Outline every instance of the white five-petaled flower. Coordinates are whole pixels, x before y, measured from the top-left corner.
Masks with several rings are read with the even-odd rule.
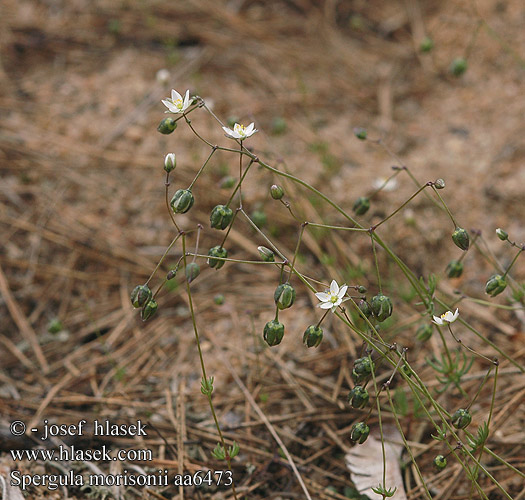
[[[323,309],[331,309],[333,313],[342,302],[348,288],[348,286],[344,285],[340,287],[335,280],[332,280],[330,287],[330,289],[325,292],[319,292],[315,293],[316,297],[322,302],[318,306]]]
[[[162,99],[162,103],[168,108],[167,112],[176,113],[183,113],[190,105],[190,101],[189,90],[186,91],[184,98],[179,94],[176,90],[172,89],[171,94],[171,98]]]
[[[457,310],[453,314],[450,310],[444,313],[439,317],[437,316],[433,316],[433,322],[438,325],[443,325],[446,323],[450,323],[454,322],[457,318],[459,314],[459,309],[455,309]]]
[[[242,124],[235,123],[233,130],[224,126],[223,129],[228,136],[232,138],[243,140],[249,137],[259,130],[254,128],[254,124],[253,122],[245,128]]]

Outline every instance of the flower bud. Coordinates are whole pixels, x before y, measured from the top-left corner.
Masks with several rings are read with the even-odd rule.
[[[391,299],[379,292],[379,294],[373,297],[371,301],[371,305],[372,311],[379,322],[386,320],[386,319],[392,315],[393,307]]]
[[[445,187],[445,182],[441,177],[434,182],[434,187],[437,189],[444,189]]]
[[[362,299],[358,301],[358,307],[363,314],[368,318],[370,318],[373,314],[372,310],[370,306],[366,300]]]
[[[367,136],[367,130],[361,127],[357,127],[353,129],[354,133],[354,134],[358,139],[362,140],[366,140]]]
[[[159,132],[166,135],[172,133],[177,127],[177,122],[172,118],[164,118],[160,123],[157,128],[158,132]]]
[[[272,198],[276,200],[279,200],[283,198],[284,194],[284,190],[281,186],[273,184],[270,188],[270,193]]]
[[[370,202],[368,198],[366,197],[361,197],[356,200],[356,201],[353,206],[353,210],[356,215],[363,215],[369,210],[370,206]]]
[[[359,384],[368,378],[371,374],[375,367],[374,362],[367,356],[355,360],[354,365],[352,372],[352,377],[355,383]]]
[[[351,429],[350,437],[351,441],[361,444],[365,442],[369,435],[370,430],[368,425],[363,422],[358,422],[353,425]]]
[[[152,317],[156,312],[158,308],[158,304],[157,303],[154,299],[150,299],[144,306],[141,312],[141,317],[143,321],[146,321]]]
[[[468,426],[471,422],[472,418],[468,410],[464,409],[458,409],[452,417],[452,424],[458,429],[463,429]]]
[[[303,337],[303,343],[309,348],[314,347],[318,347],[321,342],[323,338],[323,331],[321,327],[313,325],[309,325],[305,331]]]
[[[214,298],[214,303],[217,305],[223,305],[225,302],[225,298],[223,294],[217,294]]]
[[[228,207],[224,205],[217,205],[212,211],[210,217],[211,227],[217,229],[223,230],[229,225],[232,220],[233,216],[233,211]]]
[[[465,251],[468,250],[470,241],[469,240],[469,236],[466,230],[457,226],[452,235],[452,239],[456,246]]]
[[[256,210],[252,212],[250,217],[254,224],[259,228],[260,228],[264,227],[267,223],[267,217],[265,213],[261,210]]]
[[[453,260],[448,263],[446,270],[447,276],[450,278],[457,278],[461,276],[463,271],[463,264],[461,261],[457,260]]]
[[[489,279],[486,284],[485,290],[487,294],[489,294],[492,298],[504,291],[507,285],[505,278],[498,274],[493,274]]]
[[[450,66],[450,71],[454,76],[458,77],[462,75],[467,69],[467,63],[466,59],[462,57],[458,57],[453,60]]]
[[[170,172],[174,170],[176,166],[176,157],[174,153],[169,153],[165,156],[164,165],[164,170],[169,173]]]
[[[447,465],[447,461],[445,457],[442,455],[438,455],[434,458],[433,463],[434,467],[439,471],[443,470],[446,466]]]
[[[288,283],[284,283],[279,285],[276,289],[274,293],[274,300],[278,309],[282,310],[290,307],[293,305],[296,295],[295,289]]]
[[[361,285],[360,285],[357,290],[358,292],[359,293],[363,295],[366,294],[367,290],[367,288]]]
[[[263,337],[269,346],[274,346],[279,344],[282,340],[284,333],[284,325],[276,320],[272,320],[265,324],[263,333]]]
[[[429,324],[421,324],[418,328],[416,332],[416,337],[419,341],[424,342],[425,342],[430,339],[431,335],[432,337],[433,330],[432,326]]]
[[[166,280],[170,280],[174,278],[176,276],[178,268],[177,268],[169,271],[166,276]]]
[[[364,408],[368,404],[369,398],[369,394],[366,388],[364,388],[360,385],[356,385],[348,394],[348,401],[351,406],[356,409]]]
[[[131,294],[131,302],[134,308],[138,308],[144,306],[152,297],[152,293],[147,285],[139,285],[134,288]]]
[[[196,262],[192,262],[188,264],[187,264],[185,268],[185,275],[188,282],[189,283],[190,283],[198,277],[200,273],[200,267]]]
[[[208,255],[207,264],[212,268],[220,269],[224,265],[225,261],[217,259],[218,258],[224,259],[227,258],[228,254],[226,249],[219,245],[214,247],[209,250]]]
[[[271,250],[263,246],[258,246],[258,251],[260,255],[262,260],[266,262],[274,262],[275,260],[274,252]]]
[[[170,204],[172,208],[175,213],[185,213],[190,210],[194,203],[194,198],[190,190],[186,189],[178,189],[175,193],[171,200]]]
[[[496,233],[499,239],[503,241],[507,240],[508,238],[508,233],[500,228],[496,228]]]

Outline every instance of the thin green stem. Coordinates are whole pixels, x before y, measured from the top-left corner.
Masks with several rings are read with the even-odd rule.
[[[301,227],[294,254],[293,257],[287,281],[288,283],[293,272],[295,268],[295,264],[297,256],[305,229],[307,225],[307,223],[302,223]]]
[[[441,203],[445,209],[448,215],[455,226],[455,229],[459,227],[454,217],[453,216],[444,200],[439,193],[434,184],[432,184],[432,188],[434,192],[439,199]]]
[[[217,146],[212,146],[212,150],[204,163],[199,170],[191,183],[187,189],[191,191],[192,188],[195,183],[201,174],[213,155],[217,150]]]
[[[169,245],[165,251],[163,255],[157,264],[157,265],[146,282],[145,284],[148,285],[150,281],[154,276],[159,268],[163,262],[165,258],[180,236],[182,236],[180,232],[172,241]]]
[[[198,351],[203,379],[208,382],[199,336],[196,320],[192,297],[190,284],[188,280],[186,280],[186,288],[192,323]],[[214,422],[223,448],[225,452],[228,468],[232,473],[232,480],[231,487],[235,500],[237,497],[231,463],[231,459],[227,450],[226,444],[222,433],[214,407],[211,395],[211,390],[206,394]],[[184,261],[184,265],[187,266],[186,257],[185,235],[183,233],[182,238],[182,242]]]
[[[508,273],[514,265],[517,260],[519,256],[523,250],[521,247],[516,254],[514,258],[511,263],[505,271],[505,272],[502,276],[502,277],[504,280]]]
[[[400,211],[413,199],[427,187],[433,185],[431,184],[433,183],[429,182],[422,186],[411,196],[399,207],[393,212],[385,218],[378,223],[374,225],[374,229],[390,219]]]

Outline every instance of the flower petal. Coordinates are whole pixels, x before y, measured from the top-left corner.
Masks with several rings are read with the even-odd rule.
[[[328,294],[324,292],[318,292],[314,294],[319,300],[325,302],[329,301],[331,296]]]
[[[183,111],[184,110],[188,108],[190,104],[189,99],[189,88],[186,92],[184,99],[183,107]]]
[[[343,285],[339,290],[338,294],[336,295],[341,299],[342,299],[346,293],[348,286],[347,285]]]
[[[337,295],[339,291],[339,287],[336,281],[334,280],[333,279],[330,285],[330,293],[333,295]]]
[[[319,303],[319,307],[323,309],[331,309],[333,306],[332,302],[324,302],[320,304]]]
[[[443,321],[440,317],[434,316],[433,317],[434,322],[433,320],[433,322],[438,325],[443,325]]]
[[[172,101],[175,101],[181,99],[182,101],[182,96],[174,89],[172,89],[171,93],[171,97]]]

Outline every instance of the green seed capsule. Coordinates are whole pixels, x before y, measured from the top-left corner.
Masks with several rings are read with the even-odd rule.
[[[192,262],[188,264],[187,263],[185,270],[185,275],[188,282],[189,283],[190,283],[198,277],[200,273],[200,267],[196,262]]]
[[[425,36],[421,42],[420,44],[420,48],[421,52],[429,52],[433,49],[434,45],[434,44],[433,40],[429,37]]]
[[[143,321],[146,321],[152,317],[156,312],[158,308],[158,306],[157,302],[153,299],[152,299],[147,303],[145,304],[141,312],[141,317]]]
[[[348,394],[348,401],[351,406],[356,409],[360,409],[365,407],[368,403],[369,399],[369,394],[366,388],[364,388],[360,385],[356,385]]]
[[[450,66],[450,71],[454,76],[458,77],[462,75],[467,69],[467,63],[466,59],[462,57],[458,57],[453,60]]]
[[[367,355],[366,357],[358,358],[354,363],[354,367],[352,371],[352,377],[355,383],[359,384],[368,378],[369,378],[372,372],[376,368],[374,363]]]
[[[221,180],[220,187],[225,189],[233,187],[236,183],[237,182],[235,178],[231,176],[226,176]]]
[[[309,325],[305,331],[303,337],[303,343],[309,348],[314,347],[318,347],[321,342],[323,338],[323,331],[321,327],[313,325]]]
[[[356,200],[356,201],[353,206],[353,210],[356,215],[363,215],[369,210],[370,206],[370,202],[369,198],[365,197],[361,197]]]
[[[293,305],[296,295],[295,290],[290,284],[286,283],[284,284],[280,284],[276,289],[274,293],[274,300],[277,307],[281,310],[291,307]]]
[[[217,305],[223,305],[225,302],[225,298],[223,294],[217,294],[214,298],[214,303]]]
[[[453,242],[461,249],[465,251],[468,250],[470,242],[468,232],[464,229],[457,226],[452,235]]]
[[[157,128],[158,132],[159,132],[166,135],[171,134],[177,127],[177,123],[174,119],[170,118],[164,118],[160,123]]]
[[[463,263],[457,260],[453,260],[448,263],[446,270],[447,276],[450,278],[457,278],[461,276],[463,271]]]
[[[444,189],[446,186],[444,179],[440,178],[434,182],[434,187],[437,189]]]
[[[362,299],[360,299],[358,303],[358,307],[363,314],[368,318],[370,318],[373,314],[372,310],[370,306],[366,300]]]
[[[496,296],[505,290],[507,283],[505,279],[499,274],[493,274],[489,279],[486,284],[485,290],[487,294],[488,294],[492,297]]]
[[[352,426],[350,435],[350,439],[354,442],[361,444],[365,442],[369,435],[370,430],[368,425],[363,422],[358,422]]]
[[[362,140],[366,140],[367,136],[367,130],[361,127],[357,127],[355,128],[354,129],[354,134],[358,139]]]
[[[265,324],[263,333],[263,337],[269,346],[274,346],[280,344],[284,335],[284,325],[276,320],[272,320]]]
[[[175,193],[171,200],[170,204],[174,212],[182,214],[188,212],[194,204],[194,199],[193,195],[191,191],[187,189],[178,189]]]
[[[416,332],[416,337],[419,341],[424,342],[425,342],[431,338],[433,331],[433,327],[429,324],[421,324],[418,328]]]
[[[374,315],[380,323],[385,320],[392,315],[393,309],[392,301],[389,297],[380,293],[371,299],[371,308]]]
[[[212,211],[210,217],[211,227],[217,229],[223,230],[229,225],[232,220],[233,216],[233,211],[228,207],[224,205],[217,205]]]
[[[452,424],[458,429],[463,429],[467,427],[471,423],[472,417],[467,409],[458,409],[452,417]]]
[[[284,194],[284,190],[281,186],[273,184],[270,188],[270,193],[272,198],[276,200],[279,200],[283,198]]]
[[[265,213],[261,210],[256,210],[252,212],[250,217],[253,222],[258,228],[262,228],[263,227],[267,224],[267,217]]]
[[[258,248],[259,256],[260,254],[262,260],[266,262],[274,262],[275,260],[275,256],[273,251],[263,246],[259,246]]]
[[[433,463],[434,467],[439,471],[443,470],[446,466],[447,465],[447,461],[445,457],[442,455],[438,455],[434,458]]]
[[[496,233],[499,239],[503,241],[507,240],[508,238],[508,233],[500,228],[496,228]]]
[[[178,269],[177,267],[177,269],[173,269],[168,272],[166,276],[166,280],[170,280],[174,278],[176,276]]]
[[[209,250],[208,255],[207,264],[212,268],[219,269],[224,266],[225,260],[218,260],[227,258],[228,254],[226,249],[218,245],[218,246],[213,247]]]
[[[150,300],[152,296],[152,292],[147,285],[139,285],[134,288],[131,294],[131,302],[134,308],[138,308],[143,306]]]

